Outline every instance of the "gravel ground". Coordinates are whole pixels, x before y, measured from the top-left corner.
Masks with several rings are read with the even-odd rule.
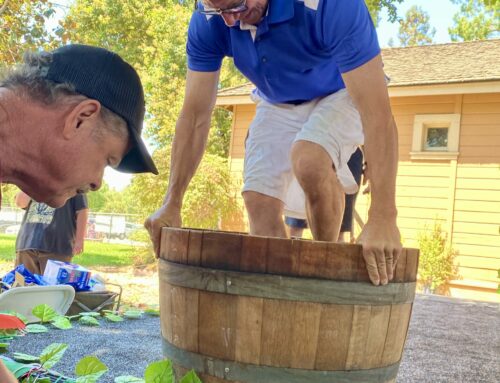
[[[407,343],[397,382],[412,383],[499,383],[500,377],[500,305],[459,300],[434,296],[422,296],[418,295],[415,302]],[[48,334],[31,334],[13,341],[10,347],[11,351],[39,354],[49,343],[66,343],[70,345],[63,360],[58,363],[56,370],[71,376],[76,362],[84,356],[90,354],[97,355],[111,370],[102,379],[102,383],[112,383],[115,377],[121,375],[130,375],[141,377],[146,366],[151,362],[162,359],[159,318],[148,317],[139,320],[129,320],[119,323],[105,323],[100,327],[79,327],[66,331],[53,330]]]

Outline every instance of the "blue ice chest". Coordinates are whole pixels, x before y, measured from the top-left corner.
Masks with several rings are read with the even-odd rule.
[[[89,289],[89,283],[91,275],[91,272],[82,266],[75,264],[52,260],[48,260],[43,277],[46,282],[51,285],[64,284],[73,286],[77,291]]]

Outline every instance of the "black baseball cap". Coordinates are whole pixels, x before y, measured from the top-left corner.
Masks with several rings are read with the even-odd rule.
[[[45,78],[57,83],[69,83],[75,87],[76,92],[98,101],[107,108],[123,118],[127,123],[130,138],[132,143],[132,147],[119,164],[117,170],[129,173],[136,173],[151,172],[158,175],[158,171],[147,150],[141,136],[145,111],[145,105],[143,89],[139,76],[132,66],[127,63],[117,54],[102,48],[77,44],[72,44],[57,49],[51,52],[52,60]]]

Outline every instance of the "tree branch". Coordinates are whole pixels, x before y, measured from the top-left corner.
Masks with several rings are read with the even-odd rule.
[[[3,4],[0,7],[0,15],[2,15],[7,8],[7,7],[9,0],[4,0]]]

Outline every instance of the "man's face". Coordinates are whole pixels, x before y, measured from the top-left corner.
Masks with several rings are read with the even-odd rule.
[[[105,166],[116,167],[129,149],[129,143],[127,138],[121,137],[105,130],[98,132],[88,132],[68,141],[52,154],[48,154],[48,161],[44,164],[46,177],[42,180],[37,179],[30,183],[38,186],[32,190],[23,190],[38,202],[43,202],[53,207],[63,206],[66,200],[79,193],[98,190],[101,186]]]
[[[267,9],[268,0],[247,0],[245,5],[249,8],[245,11],[240,13],[230,14],[223,13],[221,16],[224,20],[227,26],[231,27],[235,25],[238,20],[246,24],[257,25],[263,17]],[[219,9],[228,9],[239,5],[243,2],[240,0],[204,0],[202,3],[209,7]]]

